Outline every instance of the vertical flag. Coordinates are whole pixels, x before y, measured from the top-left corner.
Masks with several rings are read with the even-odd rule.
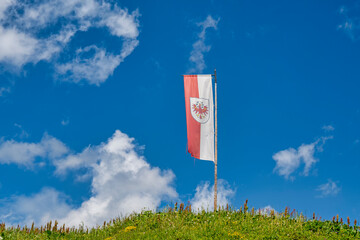
[[[212,80],[212,76],[210,75],[184,75],[185,102],[186,106],[187,135],[188,141],[188,152],[194,157],[198,159],[205,160],[214,161],[214,122]]]

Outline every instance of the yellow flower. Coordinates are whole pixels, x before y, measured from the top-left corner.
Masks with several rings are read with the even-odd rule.
[[[230,236],[236,237],[240,237],[241,239],[245,237],[246,236],[240,233],[235,231],[235,232],[227,234]]]
[[[113,237],[109,237],[105,239],[103,240],[111,240],[112,238]]]
[[[128,232],[137,228],[134,226],[129,226],[127,227],[126,227],[124,231],[127,232]]]

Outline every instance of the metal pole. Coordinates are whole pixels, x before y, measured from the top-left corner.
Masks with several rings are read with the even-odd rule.
[[[214,165],[215,163],[214,170],[215,175],[214,184],[214,213],[217,209],[217,80],[216,69],[214,69],[215,88],[215,147],[215,158]]]

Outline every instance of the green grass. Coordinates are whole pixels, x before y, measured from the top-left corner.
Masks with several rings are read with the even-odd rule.
[[[49,223],[47,226],[39,228],[32,227],[14,228],[6,228],[4,224],[0,225],[0,235],[3,240],[14,239],[93,239],[109,240],[122,239],[360,239],[360,230],[358,226],[349,226],[349,218],[346,224],[336,218],[331,221],[323,221],[315,219],[306,219],[305,217],[294,212],[290,213],[288,209],[281,213],[258,214],[260,212],[254,210],[248,211],[246,203],[241,210],[224,209],[214,212],[208,212],[204,211],[197,213],[192,212],[190,207],[185,208],[182,203],[179,208],[170,208],[161,212],[144,211],[140,214],[135,214],[123,219],[115,219],[106,223],[102,226],[94,229],[74,228],[70,229],[63,226],[59,226]]]

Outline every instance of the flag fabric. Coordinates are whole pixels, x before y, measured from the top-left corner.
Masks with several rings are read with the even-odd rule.
[[[214,116],[212,82],[212,78],[210,74],[208,75],[184,75],[185,102],[186,106],[187,135],[188,141],[188,152],[194,157],[198,159],[205,160],[214,161]]]

